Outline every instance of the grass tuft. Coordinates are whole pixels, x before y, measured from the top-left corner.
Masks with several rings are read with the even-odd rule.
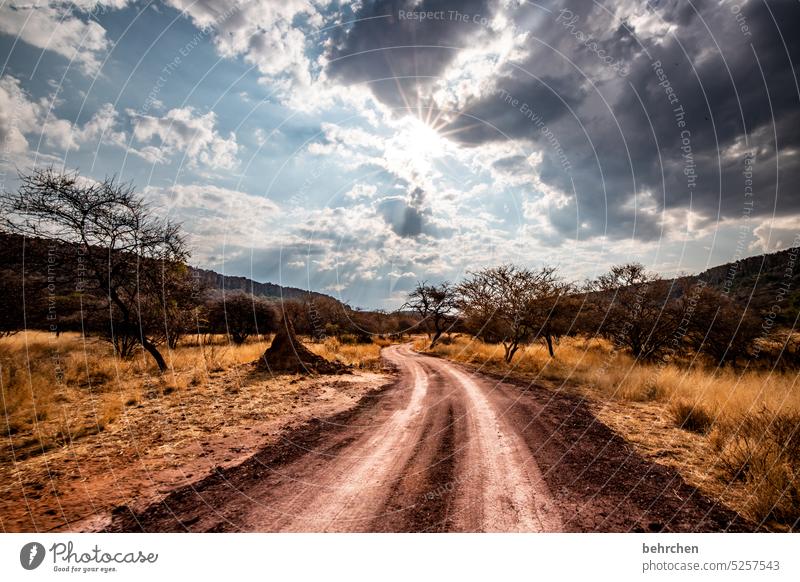
[[[709,432],[713,424],[714,420],[703,407],[697,404],[684,401],[676,401],[669,408],[676,426],[685,430],[701,434],[705,434]]]

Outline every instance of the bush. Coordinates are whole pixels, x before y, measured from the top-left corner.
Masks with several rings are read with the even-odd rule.
[[[677,401],[669,408],[675,423],[682,429],[701,434],[707,433],[710,429],[714,421],[711,415],[701,406],[684,401]]]
[[[746,414],[737,421],[729,423],[716,434],[715,442],[721,466],[730,478],[743,481],[750,492],[747,510],[751,517],[762,525],[767,522],[777,523],[794,530],[800,528],[800,413],[776,414],[764,407],[759,412]]]

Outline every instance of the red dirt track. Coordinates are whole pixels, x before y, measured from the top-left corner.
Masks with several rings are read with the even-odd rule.
[[[521,386],[477,374],[446,360],[419,354],[406,345],[386,348],[383,357],[397,369],[397,381],[362,400],[356,408],[324,420],[316,420],[284,435],[280,443],[266,448],[238,466],[219,471],[191,487],[175,490],[160,502],[137,514],[124,507],[116,509],[110,531],[204,531],[401,532],[454,531],[545,532],[564,531],[741,531],[751,529],[736,514],[700,495],[672,470],[642,459],[618,436],[594,418],[580,399],[535,387]]]

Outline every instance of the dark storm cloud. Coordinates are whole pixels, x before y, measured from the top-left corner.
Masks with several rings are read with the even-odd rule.
[[[377,211],[396,234],[402,237],[411,238],[426,235],[437,238],[452,234],[452,229],[443,229],[431,221],[431,212],[425,203],[425,194],[422,189],[416,188],[406,197],[388,197],[380,201],[377,205]]]
[[[450,17],[453,11],[472,16],[478,15],[488,19],[492,16],[494,3],[489,0],[425,0],[421,2],[410,0],[365,1],[352,28],[335,38],[329,54],[330,61],[328,69],[330,76],[345,84],[370,83],[370,87],[377,97],[390,106],[402,108],[407,105],[403,95],[415,106],[418,86],[428,86],[434,77],[438,76],[456,55],[459,48],[466,47],[487,34],[485,27],[471,22],[464,22]],[[409,17],[408,13],[435,13],[438,17],[421,21]]]
[[[533,29],[527,59],[500,72],[497,85],[519,102],[513,105],[500,92],[468,106],[467,113],[487,122],[481,126],[464,117],[455,120],[450,129],[465,128],[451,136],[466,145],[506,139],[497,129],[511,138],[531,140],[544,153],[540,179],[568,194],[572,199],[552,210],[549,222],[565,236],[607,234],[613,237],[658,238],[662,230],[658,213],[663,209],[691,208],[708,220],[748,216],[791,215],[800,213],[800,198],[795,191],[800,175],[800,158],[795,154],[800,140],[800,105],[793,63],[800,63],[800,4],[747,2],[738,18],[729,5],[695,1],[696,13],[689,2],[654,2],[656,12],[673,27],[674,34],[654,35],[651,30],[637,31],[629,21],[623,26],[592,2],[570,1],[561,5],[578,17],[571,27],[557,21],[561,10],[557,7]],[[576,29],[608,49],[608,58],[626,60],[626,75],[615,74],[575,33]],[[752,198],[745,193],[746,152],[755,153]],[[549,130],[546,134],[521,111],[520,103],[537,112]],[[579,71],[555,52],[557,48],[579,67]],[[634,195],[651,191],[653,199],[639,197],[634,205]],[[558,148],[570,159],[566,168]]]
[[[577,73],[556,77],[547,75],[540,77],[529,69],[515,68],[496,80],[496,92],[490,98],[471,104],[454,118],[442,131],[466,145],[494,141],[503,141],[509,138],[537,140],[540,133],[538,123],[539,118],[545,124],[551,124],[559,118],[570,115],[570,110],[580,104],[585,98],[585,90],[582,86],[582,80]]]
[[[400,198],[391,198],[381,202],[378,206],[378,210],[396,234],[403,237],[415,237],[422,234],[424,217],[421,209],[408,205],[404,199]]]

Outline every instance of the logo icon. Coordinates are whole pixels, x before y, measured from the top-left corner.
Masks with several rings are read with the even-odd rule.
[[[20,562],[23,568],[27,570],[33,570],[40,566],[45,557],[45,549],[43,545],[37,542],[30,542],[23,546],[20,552]]]

